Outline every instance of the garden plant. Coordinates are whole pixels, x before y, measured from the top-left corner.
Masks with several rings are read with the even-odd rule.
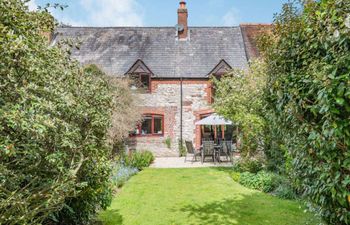
[[[279,135],[274,137],[282,137],[282,150],[286,150],[290,161],[287,167],[293,178],[295,186],[313,203],[316,210],[324,219],[328,223],[333,225],[350,224],[350,206],[349,202],[350,188],[350,49],[350,0],[322,0],[320,1],[307,1],[302,5],[286,4],[282,13],[277,16],[271,33],[261,39],[261,46],[264,58],[266,62],[268,78],[266,90],[266,99],[268,112],[268,123],[275,127]]]
[[[18,0],[2,0],[0,4],[0,159],[0,224],[86,224],[93,218],[98,210],[109,205],[112,199],[111,164],[112,143],[128,134],[134,123],[136,118],[122,112],[134,111],[131,96],[127,84],[116,81],[112,82],[95,66],[82,67],[79,63],[71,58],[70,49],[76,45],[70,41],[61,42],[54,46],[49,45],[46,35],[53,31],[56,23],[45,7],[31,13],[23,2]]]

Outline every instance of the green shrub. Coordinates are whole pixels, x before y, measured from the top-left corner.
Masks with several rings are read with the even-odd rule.
[[[169,137],[167,137],[165,141],[164,141],[167,146],[167,148],[171,149],[171,138]]]
[[[271,173],[268,173],[264,171],[262,171],[256,174],[255,174],[248,172],[244,172],[240,174],[239,183],[246,187],[262,191],[266,193],[273,191],[274,189],[277,185],[276,175]]]
[[[230,175],[234,181],[235,181],[246,187],[253,189],[262,191],[266,193],[271,193],[276,196],[283,199],[297,199],[297,193],[291,185],[291,183],[289,179],[285,177],[273,173],[261,171],[256,174],[248,172],[238,173],[240,172],[231,172]]]
[[[259,181],[257,175],[249,172],[244,172],[240,174],[240,176],[239,183],[246,187],[253,189],[259,189]]]
[[[142,152],[137,152],[133,153],[129,156],[125,157],[125,165],[129,167],[137,168],[138,170],[142,170],[147,167],[149,167],[152,162],[154,161],[154,157],[152,152],[148,151],[144,151]]]
[[[240,172],[245,172],[256,173],[262,170],[264,165],[263,164],[261,161],[261,160],[250,158],[242,158],[240,159],[234,163],[233,168],[235,171]]]
[[[186,147],[185,148],[184,143],[179,140],[178,145],[179,149],[179,153],[180,157],[186,156],[187,152]]]
[[[75,46],[69,41],[63,41],[54,46],[49,46],[47,39],[43,37],[42,32],[52,32],[54,28],[54,20],[45,9],[30,13],[22,0],[1,0],[0,5],[0,134],[0,224],[87,224],[99,209],[107,207],[111,203],[112,194],[110,154],[112,149],[109,143],[109,130],[113,125],[112,117],[115,108],[132,111],[123,104],[132,101],[131,94],[122,101],[119,94],[114,94],[114,90],[127,94],[130,89],[112,85],[102,73],[96,73],[96,67],[91,66],[85,69],[75,60],[71,58],[71,50],[69,46]],[[123,116],[130,118],[130,114],[120,114],[116,121],[115,129],[125,134],[119,125],[124,123]]]
[[[281,183],[273,192],[273,194],[278,197],[284,199],[288,199],[292,200],[297,198],[297,196],[294,189],[292,188],[290,184],[285,183]]]
[[[281,14],[276,17],[272,32],[262,39],[262,53],[267,64],[267,71],[269,75],[266,92],[267,108],[271,110],[272,117],[268,119],[268,123],[278,128],[283,137],[283,143],[292,159],[290,173],[296,181],[298,191],[303,192],[311,202],[318,206],[319,212],[327,223],[337,225],[350,224],[350,212],[347,197],[350,192],[350,63],[350,0],[319,0],[317,1],[297,1],[306,3],[302,6],[289,4],[285,5]]]

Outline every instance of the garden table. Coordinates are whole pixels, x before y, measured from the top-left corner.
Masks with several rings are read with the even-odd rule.
[[[221,152],[222,150],[222,146],[218,144],[215,144],[214,147],[215,156],[216,160],[220,163],[221,162],[220,157]],[[200,150],[203,155],[203,145],[201,145]],[[215,160],[214,158],[214,162],[215,164]]]

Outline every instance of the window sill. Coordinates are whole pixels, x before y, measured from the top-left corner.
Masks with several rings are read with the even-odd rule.
[[[150,94],[151,92],[151,90],[147,89],[134,89],[136,90],[131,89],[132,92],[136,94]]]

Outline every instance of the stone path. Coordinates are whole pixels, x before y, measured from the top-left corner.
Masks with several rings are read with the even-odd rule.
[[[232,162],[226,162],[226,160],[223,162],[214,164],[214,163],[209,161],[209,158],[207,158],[208,162],[204,162],[203,165],[200,161],[198,157],[197,161],[198,160],[197,162],[193,162],[191,161],[192,157],[187,158],[188,161],[185,162],[185,158],[183,157],[158,157],[150,167],[153,168],[189,168],[210,167],[228,167],[232,166]],[[236,159],[240,156],[235,156]]]

